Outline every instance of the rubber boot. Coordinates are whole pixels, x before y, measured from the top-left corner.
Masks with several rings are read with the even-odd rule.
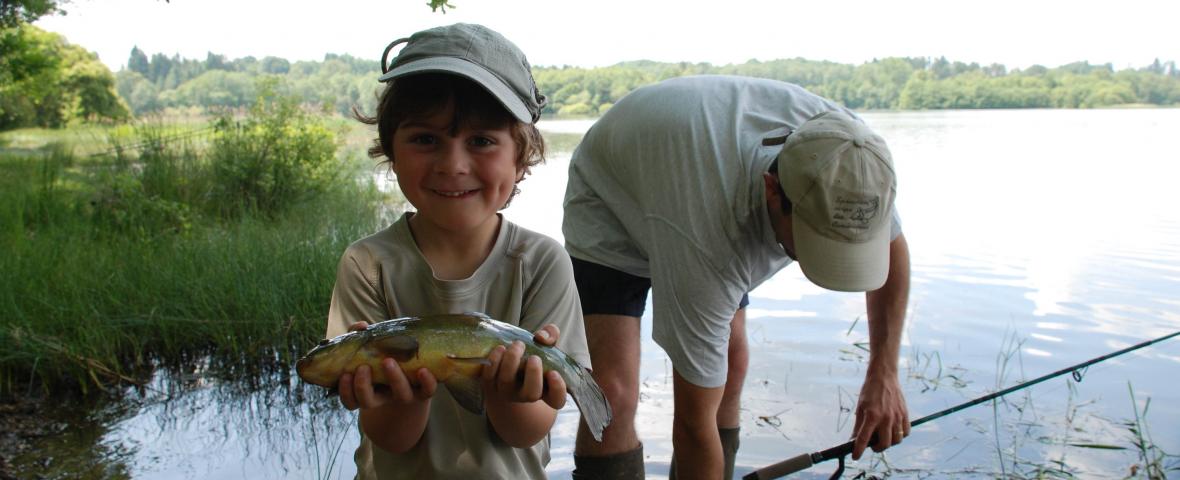
[[[740,427],[732,428],[718,428],[724,458],[723,475],[723,480],[730,480],[733,478],[736,454],[740,444]],[[675,456],[675,452],[673,452],[672,461],[669,471],[669,480],[676,480]]]
[[[641,444],[638,449],[606,456],[584,456],[575,454],[574,459],[575,467],[571,474],[573,480],[643,480],[645,476],[643,458],[643,448]]]
[[[727,480],[732,479],[734,474],[736,454],[740,445],[740,427],[732,428],[719,428],[719,432],[724,458],[724,474],[723,478]]]

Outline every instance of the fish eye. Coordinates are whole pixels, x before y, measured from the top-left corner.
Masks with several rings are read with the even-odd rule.
[[[321,346],[325,345],[329,343],[329,339],[325,339],[327,338],[320,340],[318,343],[319,346]]]

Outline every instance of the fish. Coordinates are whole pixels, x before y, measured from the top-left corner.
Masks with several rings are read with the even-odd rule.
[[[534,342],[534,334],[514,325],[496,320],[482,313],[469,312],[461,314],[443,314],[391,319],[369,325],[366,330],[354,331],[321,341],[296,362],[297,375],[306,382],[328,388],[335,388],[344,373],[352,373],[359,365],[370,365],[374,383],[388,384],[379,362],[386,357],[394,358],[413,383],[417,369],[425,367],[442,383],[461,406],[474,414],[483,414],[484,408],[480,378],[483,366],[490,363],[486,357],[496,345],[508,346],[519,339],[525,346],[525,355],[536,355],[541,359],[543,372],[556,371],[562,378],[594,439],[600,443],[603,431],[611,421],[612,411],[604,393],[586,368],[558,348]]]

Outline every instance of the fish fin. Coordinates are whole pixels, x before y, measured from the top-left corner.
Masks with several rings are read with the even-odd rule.
[[[583,422],[585,422],[595,440],[601,443],[603,430],[609,425],[612,419],[613,413],[604,393],[594,380],[589,371],[579,366],[572,375],[563,375],[566,382],[568,392],[573,398],[581,414]]]
[[[474,377],[469,377],[461,375],[453,375],[448,379],[444,383],[452,396],[462,407],[471,412],[478,415],[484,413],[483,394],[479,380]]]
[[[417,356],[419,349],[419,343],[415,337],[403,335],[389,336],[376,339],[372,341],[372,346],[383,354],[396,360],[400,363],[406,362]]]

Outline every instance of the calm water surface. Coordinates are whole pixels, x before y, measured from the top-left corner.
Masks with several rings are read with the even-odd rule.
[[[912,253],[912,288],[899,372],[913,419],[999,389],[1180,328],[1180,207],[1175,200],[1180,168],[1175,139],[1180,129],[1180,109],[1141,110],[1043,110],[871,113],[863,116],[890,144],[899,178],[898,205]],[[1138,460],[1128,422],[1150,402],[1147,418],[1152,443],[1168,453],[1180,451],[1180,339],[1091,367],[1079,383],[1061,378],[922,426],[897,448],[848,464],[847,478],[861,471],[905,477],[989,478],[1006,475],[1034,476],[1038,469],[1061,468],[1080,478],[1123,478]],[[161,377],[145,400],[106,413],[93,441],[111,458],[112,468],[138,478],[352,478],[351,454],[358,440],[353,415],[293,380],[278,388],[258,389],[208,380],[188,382]],[[863,295],[829,292],[811,285],[793,265],[753,292],[747,320],[753,358],[744,396],[739,473],[847,441],[867,355]],[[561,207],[570,150],[592,121],[562,120],[540,124],[557,151],[522,184],[523,193],[504,214],[523,226],[560,238]],[[639,432],[645,442],[649,477],[664,478],[671,454],[671,368],[663,351],[650,340],[650,310],[645,318]],[[564,409],[553,432],[552,478],[569,478],[577,411]],[[826,478],[836,466],[830,461],[801,474],[800,478]],[[1127,450],[1083,448],[1082,444],[1117,446]]]

